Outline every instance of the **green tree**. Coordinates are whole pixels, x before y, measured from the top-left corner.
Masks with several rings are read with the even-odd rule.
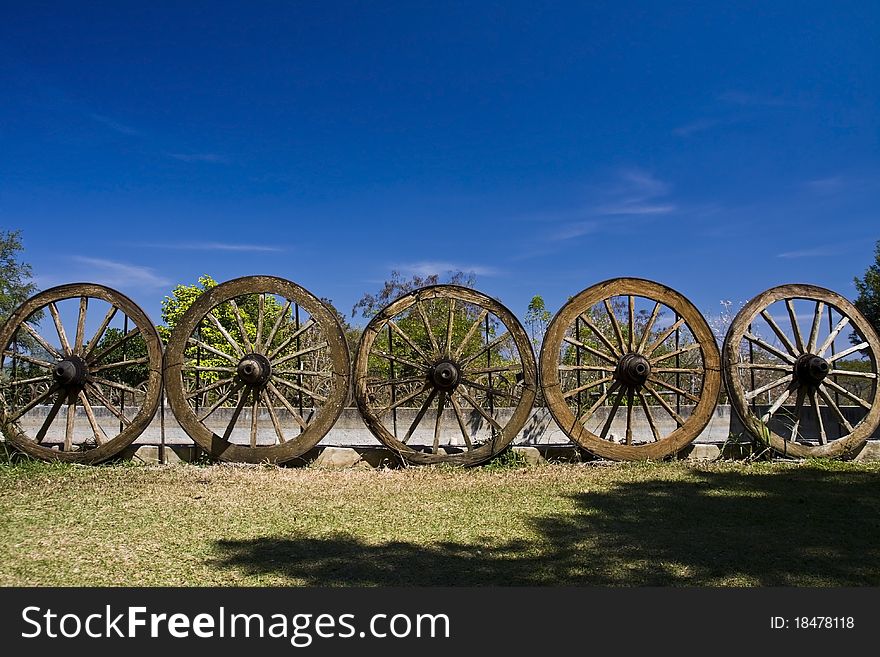
[[[544,299],[539,295],[535,295],[531,300],[528,306],[525,320],[532,342],[536,348],[540,345],[552,316],[551,312],[546,309]]]
[[[868,267],[862,278],[856,277],[854,281],[858,294],[854,304],[859,311],[866,317],[876,331],[880,333],[880,239],[875,246],[875,259],[873,264]],[[855,344],[861,342],[861,338],[852,333],[850,339]]]

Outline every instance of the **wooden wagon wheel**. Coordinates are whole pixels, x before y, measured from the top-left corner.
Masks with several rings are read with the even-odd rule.
[[[0,427],[8,441],[31,456],[47,460],[94,463],[110,458],[132,443],[150,423],[158,407],[161,391],[162,346],[157,331],[145,313],[131,299],[116,291],[97,284],[78,283],[58,286],[39,293],[20,306],[0,329],[2,380],[0,391]]]
[[[546,332],[540,358],[541,379],[546,402],[556,422],[576,444],[601,457],[616,460],[660,459],[676,453],[697,437],[710,420],[716,404],[721,381],[720,355],[712,332],[699,311],[678,292],[654,282],[635,278],[618,278],[594,285],[575,296],[555,315]]]
[[[880,423],[877,356],[880,351],[880,340],[868,321],[849,301],[832,291],[811,285],[791,284],[772,288],[755,297],[742,308],[732,322],[724,343],[724,372],[731,403],[749,432],[782,455],[797,457],[837,457],[851,455],[872,435]]]
[[[368,429],[382,442],[411,464],[447,463],[470,466],[485,462],[506,447],[526,423],[536,395],[536,361],[527,335],[513,314],[499,302],[475,290],[453,285],[441,285],[422,288],[396,299],[373,318],[363,333],[355,363],[355,397]]]
[[[320,441],[342,413],[349,391],[350,363],[344,332],[334,311],[305,289],[288,280],[269,276],[253,276],[227,281],[202,294],[184,314],[171,336],[166,354],[165,379],[170,404],[179,423],[196,443],[213,457],[229,461],[282,463],[303,455]]]

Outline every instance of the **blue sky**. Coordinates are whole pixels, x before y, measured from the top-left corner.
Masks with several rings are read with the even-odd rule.
[[[460,268],[477,273],[478,288],[500,299],[522,318],[531,295],[542,294],[552,311],[588,285],[616,276],[648,277],[680,290],[708,315],[720,313],[722,298],[738,305],[773,284],[808,281],[854,297],[853,279],[872,262],[880,197],[880,4],[867,2],[716,3],[241,2],[15,3],[3,0],[0,52],[0,227],[23,229],[26,254],[41,287],[82,279],[112,285],[136,299],[158,323],[160,301],[173,285],[208,273],[219,280],[261,272],[290,278],[347,311],[364,292],[376,290],[392,269],[421,274]]]

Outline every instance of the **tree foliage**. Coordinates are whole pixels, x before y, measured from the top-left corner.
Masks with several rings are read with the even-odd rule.
[[[858,295],[854,303],[856,307],[868,320],[876,331],[880,332],[880,239],[875,246],[875,259],[873,264],[869,266],[861,278],[856,277],[854,281]],[[851,338],[854,343],[859,343],[862,339],[853,334]]]
[[[543,298],[539,295],[535,295],[531,300],[528,306],[525,321],[532,342],[537,348],[542,341],[547,328],[552,317],[551,311],[547,310]]]

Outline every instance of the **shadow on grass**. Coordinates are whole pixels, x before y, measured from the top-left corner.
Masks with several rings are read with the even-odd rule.
[[[873,473],[822,470],[804,467],[772,474],[694,472],[690,481],[652,480],[617,484],[605,492],[572,495],[577,510],[569,515],[537,516],[531,521],[538,538],[485,544],[434,543],[426,545],[397,541],[374,546],[353,538],[269,537],[243,541],[221,541],[217,545],[220,567],[234,566],[249,575],[277,575],[305,585],[404,586],[462,585],[615,586],[638,585],[680,586],[701,585],[880,586],[880,483]]]

